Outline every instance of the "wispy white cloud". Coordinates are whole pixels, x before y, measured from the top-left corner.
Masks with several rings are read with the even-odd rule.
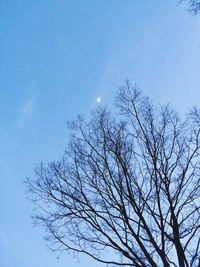
[[[31,116],[34,110],[36,101],[36,97],[37,96],[33,95],[32,96],[28,98],[26,102],[23,104],[22,109],[22,115],[25,116]]]
[[[20,113],[18,118],[17,121],[17,125],[21,127],[29,120],[34,113],[35,111],[37,99],[37,96],[33,94],[22,104],[22,105],[20,109]]]

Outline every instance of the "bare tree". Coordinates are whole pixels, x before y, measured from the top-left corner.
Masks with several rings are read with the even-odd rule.
[[[195,15],[199,14],[200,12],[200,1],[198,0],[182,0],[179,2],[184,2],[182,1],[186,2],[187,1],[189,5],[189,11],[190,11]]]
[[[200,267],[200,128],[200,113],[196,107],[183,120],[169,105],[155,107],[149,99],[144,96],[127,82],[125,86],[121,88],[117,97],[118,112],[114,115],[104,107],[100,107],[92,113],[91,119],[88,123],[80,116],[71,125],[72,132],[68,148],[61,160],[39,165],[35,171],[35,177],[27,179],[27,184],[33,200],[38,206],[36,221],[43,224],[47,232],[51,248],[57,251],[63,251],[67,250],[86,254],[98,261],[115,266],[156,267],[164,266],[187,267]]]

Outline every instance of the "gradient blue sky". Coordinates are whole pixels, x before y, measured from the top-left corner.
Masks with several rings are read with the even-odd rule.
[[[200,16],[194,17],[187,12],[184,5],[176,7],[176,0],[142,0],[29,0],[0,0],[0,119],[1,123],[0,138],[0,168],[1,178],[0,195],[0,267],[62,267],[66,266],[83,267],[96,265],[92,260],[81,258],[81,264],[67,254],[63,254],[58,261],[56,255],[48,250],[45,242],[42,238],[43,232],[38,228],[34,228],[30,216],[32,205],[26,199],[23,181],[26,176],[31,175],[34,165],[41,160],[48,160],[57,159],[63,152],[67,142],[67,132],[66,121],[71,119],[78,113],[89,114],[90,109],[96,106],[96,97],[101,95],[103,104],[112,103],[116,91],[127,77],[133,82],[139,83],[143,91],[158,103],[171,102],[176,109],[184,113],[194,104],[200,105]]]

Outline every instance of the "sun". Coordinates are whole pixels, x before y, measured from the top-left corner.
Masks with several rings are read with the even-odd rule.
[[[99,97],[98,96],[96,100],[99,104],[101,102],[101,98]]]

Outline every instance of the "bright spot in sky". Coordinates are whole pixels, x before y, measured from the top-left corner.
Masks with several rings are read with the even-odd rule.
[[[98,103],[101,102],[101,98],[100,97],[96,97],[98,98],[96,99]]]

